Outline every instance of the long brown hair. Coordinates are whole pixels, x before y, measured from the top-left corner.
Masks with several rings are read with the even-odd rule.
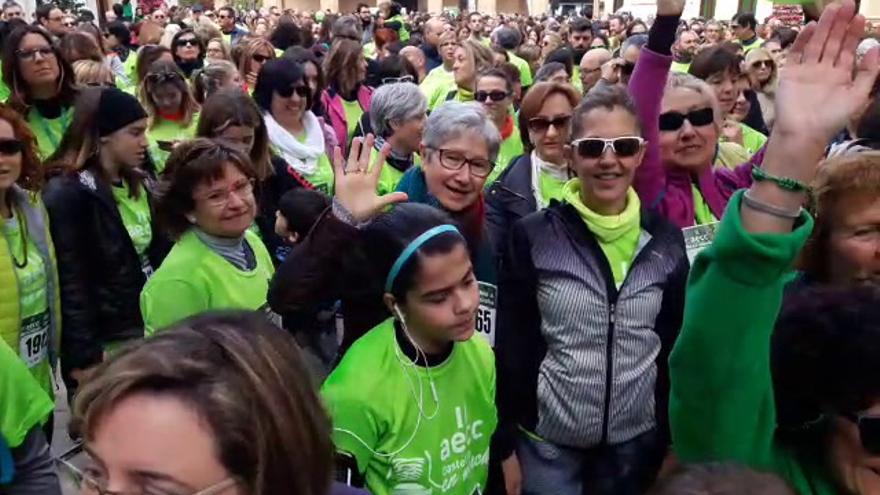
[[[263,38],[253,38],[241,47],[238,58],[235,62],[237,63],[240,75],[245,81],[250,69],[250,63],[254,54],[262,49],[266,49],[270,55],[270,59],[276,58],[274,46],[267,40]]]
[[[43,167],[37,153],[37,146],[35,138],[29,126],[22,116],[10,107],[4,104],[0,104],[0,120],[6,121],[12,128],[14,136],[23,143],[21,172],[16,183],[23,188],[32,191],[39,191],[43,182]]]
[[[265,316],[256,312],[230,311],[205,314],[182,321],[172,328],[120,350],[102,364],[80,390],[73,408],[75,427],[82,431],[87,444],[92,441],[103,420],[125,399],[137,395],[176,398],[191,407],[206,424],[213,435],[218,459],[246,493],[265,495],[325,495],[330,489],[333,458],[330,420],[314,387],[301,352],[290,335],[269,323]]]
[[[157,86],[168,84],[173,85],[182,95],[179,111],[184,115],[179,124],[183,127],[188,127],[199,109],[198,105],[184,76],[174,62],[160,60],[153,63],[150,67],[145,78],[141,81],[138,93],[138,98],[150,117],[148,126],[152,128],[159,122],[159,113],[151,94]]]
[[[259,181],[263,181],[274,173],[270,162],[269,141],[264,120],[253,99],[239,88],[226,88],[218,91],[209,97],[202,108],[199,118],[196,137],[217,138],[219,134],[229,127],[238,126],[252,128],[254,132],[254,140],[250,154],[250,158]]]
[[[335,86],[334,89],[348,98],[363,81],[359,77],[359,67],[364,61],[363,51],[360,42],[340,37],[333,42],[329,52],[325,57],[323,63],[325,78],[329,86]]]
[[[3,80],[11,92],[6,104],[22,114],[26,115],[32,102],[25,81],[22,80],[18,54],[16,53],[24,37],[29,34],[35,34],[43,37],[51,48],[59,66],[58,91],[56,97],[61,104],[66,106],[72,104],[76,96],[75,75],[70,65],[64,59],[60,51],[43,28],[30,25],[17,28],[3,43],[2,64]]]

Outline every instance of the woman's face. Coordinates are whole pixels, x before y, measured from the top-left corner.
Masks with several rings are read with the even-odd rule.
[[[223,48],[221,42],[217,41],[212,41],[207,44],[206,50],[206,58],[213,60],[220,60],[225,59]]]
[[[573,109],[568,99],[562,93],[554,93],[546,98],[539,111],[534,117],[529,120],[529,138],[540,158],[548,162],[558,165],[566,164],[565,147],[569,142],[571,121]]]
[[[498,77],[490,76],[484,76],[479,79],[477,83],[476,90],[477,99],[486,111],[490,118],[495,122],[499,122],[506,119],[509,114],[509,109],[512,102],[512,95],[507,89],[507,84],[505,80]],[[502,100],[496,101],[490,97],[493,95],[499,95],[503,93],[506,95]]]
[[[231,125],[226,127],[223,131],[214,137],[222,139],[234,146],[245,155],[250,155],[254,145],[255,137],[255,132],[253,128],[246,126]]]
[[[473,58],[469,56],[469,53],[464,48],[459,46],[455,49],[453,67],[454,80],[459,87],[465,88],[469,88],[472,86],[475,74],[475,70]]]
[[[771,78],[775,69],[775,63],[771,57],[762,55],[753,60],[748,67],[750,77],[759,84],[766,84]]]
[[[178,58],[184,61],[194,61],[198,59],[200,55],[200,49],[196,35],[193,33],[183,34],[180,38],[178,38],[175,44],[175,53]]]
[[[183,401],[170,395],[139,393],[124,398],[100,418],[91,437],[85,440],[85,449],[90,454],[84,469],[85,474],[95,479],[113,493],[194,493],[227,480],[231,475],[223,465],[217,454],[217,440],[204,418]],[[222,493],[242,495],[243,491],[237,487],[231,487]]]
[[[193,191],[194,209],[191,213],[195,224],[204,231],[215,236],[233,238],[241,237],[252,224],[256,215],[256,204],[253,192],[253,181],[243,173],[232,163],[225,163],[223,169],[223,174],[218,179],[204,181],[196,186]]]
[[[454,212],[463,211],[478,201],[487,177],[479,177],[471,172],[473,166],[469,164],[462,166],[456,170],[450,169],[450,165],[463,159],[489,162],[489,152],[488,145],[482,137],[476,133],[470,132],[448,141],[441,146],[439,150],[423,150],[422,156],[426,158],[423,167],[429,191],[447,211]]]
[[[303,87],[307,93],[311,91],[301,80],[294,83],[292,87],[282,92],[290,91],[290,96],[285,96],[277,90],[273,92],[270,108],[272,115],[283,120],[298,120],[302,118],[304,114],[308,109],[308,100],[307,96],[301,94]]]
[[[747,96],[746,92],[751,90],[748,78],[742,77],[738,84],[738,91],[736,103],[729,117],[738,122],[744,121],[751,108],[751,103]]]
[[[266,23],[258,23],[255,27],[254,31],[254,35],[260,37],[261,37],[265,36],[268,32],[268,27]]]
[[[709,76],[706,81],[713,89],[718,100],[721,111],[725,116],[731,112],[736,102],[738,87],[738,78],[730,71],[726,71],[722,73],[716,73]]]
[[[439,52],[441,56],[444,63],[450,63],[454,62],[454,58],[457,45],[454,39],[450,37],[444,37],[439,47]]]
[[[561,84],[565,84],[569,82],[570,78],[564,69],[558,71],[551,75],[549,82]]]
[[[393,123],[394,129],[394,138],[401,151],[409,153],[417,152],[421,144],[422,136],[426,119],[424,114],[419,117],[407,120],[399,125]]]
[[[302,65],[303,67],[305,76],[305,80],[311,91],[313,98],[317,96],[318,88],[318,78],[319,74],[318,69],[313,62],[306,62]]]
[[[12,154],[0,153],[0,190],[4,191],[9,190],[12,186],[20,177],[22,170],[22,154],[20,151]],[[7,120],[0,119],[0,143],[18,141],[11,124]]]
[[[866,451],[862,445],[858,427],[852,420],[839,417],[835,417],[832,424],[833,432],[831,437],[830,454],[832,464],[837,478],[848,493],[854,493],[869,495],[880,493],[880,456]],[[872,416],[880,415],[880,404],[875,404],[868,409],[860,413]]]
[[[773,40],[769,40],[764,43],[763,47],[771,56],[776,63],[779,68],[783,67],[785,59],[785,54],[781,46],[777,41]]]
[[[626,205],[627,192],[633,181],[634,174],[643,159],[645,149],[644,144],[632,149],[633,141],[621,141],[615,150],[606,145],[600,157],[594,157],[588,152],[586,157],[580,152],[581,146],[572,146],[571,155],[571,166],[579,179],[585,204],[595,211],[604,215],[619,214]],[[585,138],[602,138],[607,139],[640,137],[636,117],[620,107],[614,109],[596,108],[582,117],[583,135],[573,136],[574,140]]]
[[[661,130],[659,134],[659,143],[663,162],[672,166],[684,168],[691,171],[698,171],[711,166],[719,136],[719,132],[714,121],[707,125],[695,126],[689,121],[685,121],[678,130]],[[666,92],[662,101],[662,114],[673,112],[684,115],[694,111],[711,108],[711,103],[698,92],[685,88],[678,87]]]
[[[419,256],[419,268],[415,276],[413,287],[407,291],[405,303],[400,305],[405,317],[408,328],[413,329],[424,339],[440,347],[449,342],[461,342],[467,340],[473,336],[476,323],[476,314],[479,304],[479,291],[466,245],[462,242],[456,244],[452,251],[426,256]]]
[[[643,34],[647,33],[647,29],[645,25],[640,23],[639,23],[632,25],[631,31],[631,35]]]
[[[541,44],[542,52],[542,56],[546,56],[557,48],[558,48],[558,43],[555,38],[549,35],[545,35],[543,39]]]
[[[832,215],[823,222],[830,226],[828,257],[828,271],[833,283],[845,284],[856,281],[880,283],[880,199],[867,193],[848,194],[845,201],[839,199],[832,209]]]
[[[263,66],[267,61],[271,59],[273,54],[269,52],[269,49],[265,47],[261,47],[251,56],[251,60],[249,66],[249,72],[258,75],[261,70]]]
[[[181,108],[183,100],[183,95],[180,89],[173,83],[168,82],[156,85],[152,88],[151,97],[159,112],[163,114],[175,114],[179,112]]]
[[[113,162],[121,165],[126,168],[131,169],[142,165],[146,156],[148,145],[146,134],[147,124],[147,119],[140,119],[108,135],[101,139],[101,155],[110,157]]]
[[[29,33],[24,36],[19,45],[18,55],[20,73],[23,80],[28,86],[42,86],[55,85],[60,75],[60,69],[58,60],[49,42],[40,34]]]

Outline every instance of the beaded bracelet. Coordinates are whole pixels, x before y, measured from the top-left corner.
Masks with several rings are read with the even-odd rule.
[[[759,167],[753,167],[751,175],[754,181],[759,182],[766,181],[774,183],[779,187],[785,190],[794,192],[811,193],[811,188],[805,184],[792,178],[775,176],[768,173]]]
[[[750,190],[746,190],[743,194],[742,200],[742,204],[754,210],[779,218],[790,220],[795,220],[799,218],[804,210],[800,208],[796,211],[789,210],[755,199],[749,194]]]

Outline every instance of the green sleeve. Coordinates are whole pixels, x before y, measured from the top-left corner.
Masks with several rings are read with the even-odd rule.
[[[158,271],[145,287],[140,296],[140,304],[145,326],[145,336],[151,336],[156,332],[180,320],[209,309],[209,295],[188,281],[176,279],[156,279],[161,275]]]
[[[358,382],[341,366],[330,375],[322,388],[322,394],[333,424],[333,441],[337,451],[352,455],[356,460],[360,473],[365,473],[373,455],[372,451],[377,449],[380,438],[380,426],[369,401],[362,397],[360,391],[352,385]]]
[[[714,243],[698,256],[691,270],[688,283],[683,328],[670,358],[671,393],[670,400],[670,422],[675,450],[682,462],[733,461],[767,469],[772,466],[776,415],[770,370],[770,338],[780,307],[787,274],[795,258],[812,230],[813,220],[804,212],[793,232],[786,234],[753,234],[746,232],[741,224],[740,211],[741,191],[731,199]]]
[[[4,340],[0,339],[0,434],[11,449],[20,446],[28,432],[35,426],[45,422],[54,408],[54,403],[18,356]]]

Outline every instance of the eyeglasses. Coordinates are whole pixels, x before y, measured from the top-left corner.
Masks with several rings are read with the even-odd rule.
[[[387,77],[380,79],[383,85],[387,84],[402,83],[414,83],[414,78],[410,75],[406,75],[399,77]]]
[[[692,126],[699,127],[706,126],[714,123],[714,110],[710,107],[700,109],[684,114],[677,112],[668,112],[664,113],[659,116],[659,130],[668,132],[677,131],[683,126],[685,121],[689,121]]]
[[[768,60],[759,60],[759,61],[752,62],[751,67],[756,69],[759,68],[763,67],[764,68],[771,69],[774,67],[774,63],[772,61]]]
[[[262,64],[271,59],[271,58],[272,57],[259,54],[252,54],[252,59],[257,62]]]
[[[842,414],[842,417],[856,424],[858,429],[862,447],[869,453],[875,455],[880,455],[880,416],[876,415],[860,414]]]
[[[77,488],[82,495],[144,495],[148,492],[147,487],[141,487],[140,490],[127,492],[110,491],[106,489],[106,481],[100,481],[88,475],[71,463],[59,457],[55,459],[56,464],[60,467],[60,471],[69,478]],[[237,481],[233,478],[228,478],[221,481],[194,493],[191,495],[216,495],[236,485]]]
[[[187,38],[189,39],[180,39],[174,44],[179,47],[183,46],[192,47],[196,47],[198,46],[198,42],[196,39],[192,38]]]
[[[36,60],[36,56],[39,54],[41,58],[46,59],[44,58],[54,57],[55,55],[54,51],[49,47],[42,47],[26,50],[18,50],[15,52],[19,59],[25,61],[32,61]]]
[[[277,89],[276,92],[280,97],[285,98],[290,98],[295,92],[299,97],[306,98],[309,96],[311,91],[309,87],[304,85],[296,85],[285,88]]]
[[[629,136],[608,139],[600,138],[584,138],[572,141],[572,145],[580,157],[593,159],[601,157],[609,147],[618,157],[631,157],[636,155],[642,148],[644,141],[641,137]]]
[[[551,125],[558,131],[569,127],[572,116],[570,115],[566,115],[564,116],[558,116],[551,119],[540,117],[535,117],[528,120],[528,127],[532,132],[539,133],[546,133]]]
[[[22,152],[24,148],[24,145],[22,141],[15,139],[0,139],[0,155],[9,156],[15,155]]]
[[[173,72],[162,72],[160,73],[152,73],[148,74],[146,78],[149,82],[154,83],[159,83],[170,82],[178,80],[183,80],[183,76],[177,73]]]
[[[244,179],[233,184],[227,189],[213,191],[206,195],[197,199],[204,200],[210,207],[218,208],[225,207],[228,203],[233,193],[240,199],[244,199],[249,197],[253,194],[254,183],[254,179]]]
[[[470,159],[463,153],[458,151],[445,149],[437,149],[439,156],[439,161],[441,166],[449,170],[460,170],[465,164],[469,164],[469,171],[471,175],[480,178],[485,178],[491,173],[495,166],[492,161],[480,159]]]
[[[499,102],[505,99],[511,95],[505,91],[495,90],[493,91],[477,91],[474,93],[474,97],[477,102],[484,102],[488,100],[495,102]]]

